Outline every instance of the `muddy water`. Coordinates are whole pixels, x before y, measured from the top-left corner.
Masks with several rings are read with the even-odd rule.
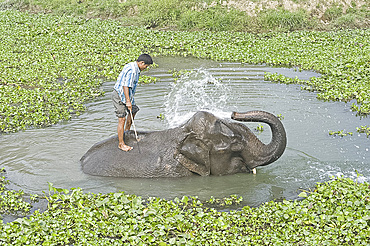
[[[105,96],[87,104],[86,112],[70,121],[43,129],[33,129],[13,134],[0,136],[0,167],[5,167],[11,188],[22,189],[26,192],[41,194],[48,189],[48,181],[61,188],[81,187],[87,192],[110,192],[123,191],[143,196],[157,196],[170,199],[178,196],[189,195],[207,199],[211,196],[218,198],[236,194],[244,197],[245,204],[255,206],[269,200],[281,198],[295,199],[301,188],[313,187],[315,183],[329,180],[333,176],[357,177],[356,170],[363,175],[359,179],[364,182],[370,180],[370,172],[368,167],[370,163],[369,140],[366,136],[355,133],[356,126],[370,125],[369,118],[359,119],[350,110],[350,104],[318,101],[315,93],[303,91],[296,85],[274,84],[263,79],[264,72],[277,72],[290,76],[305,79],[319,75],[312,72],[297,72],[292,69],[209,61],[192,58],[167,58],[155,58],[160,67],[142,73],[160,78],[158,83],[138,87],[136,101],[141,109],[135,122],[137,130],[159,130],[178,125],[198,110],[208,110],[221,117],[230,117],[231,111],[265,110],[284,117],[283,122],[287,132],[288,143],[286,151],[280,159],[271,165],[257,169],[257,175],[247,174],[240,174],[218,177],[195,177],[175,179],[137,179],[97,177],[84,174],[80,168],[79,159],[93,144],[116,134],[117,120],[114,115],[110,95],[114,82],[106,82],[102,89],[107,92]],[[194,70],[176,81],[167,71],[171,69],[180,69]],[[345,130],[354,132],[354,136],[340,137],[333,137],[328,134],[330,130]],[[256,135],[265,142],[269,141],[271,133],[265,125],[262,133],[255,131]],[[247,123],[251,129],[255,129],[259,124]],[[160,120],[161,115],[166,118]]]

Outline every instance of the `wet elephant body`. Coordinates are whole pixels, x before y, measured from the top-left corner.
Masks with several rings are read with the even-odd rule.
[[[101,176],[124,177],[141,177],[145,178],[164,177],[181,177],[193,175],[224,175],[242,172],[249,172],[257,166],[266,165],[276,160],[283,154],[286,144],[286,136],[284,128],[280,120],[271,114],[263,111],[251,111],[244,113],[233,113],[232,118],[239,121],[245,121],[264,122],[270,125],[272,132],[272,141],[265,146],[244,124],[226,119],[221,119],[208,112],[201,111],[197,113],[184,124],[178,127],[162,131],[144,132],[138,132],[139,142],[136,141],[134,131],[125,132],[125,143],[135,148],[127,153],[118,148],[118,137],[115,136],[98,143],[91,147],[81,159],[82,171],[88,174]]]
[[[138,132],[139,143],[137,142],[133,131],[125,132],[125,143],[134,147],[131,151],[125,152],[118,148],[118,136],[112,137],[96,144],[83,156],[81,160],[83,171],[89,174],[102,176],[125,177],[179,177],[193,175],[190,171],[173,158],[173,154],[177,144],[183,134],[176,128],[163,131],[145,132]]]

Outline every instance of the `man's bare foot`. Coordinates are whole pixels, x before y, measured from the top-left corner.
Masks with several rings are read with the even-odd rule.
[[[132,150],[134,148],[124,144],[119,144],[118,148],[122,150],[127,152],[128,151]]]

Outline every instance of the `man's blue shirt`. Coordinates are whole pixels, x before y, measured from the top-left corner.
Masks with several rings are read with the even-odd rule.
[[[126,103],[123,87],[126,86],[129,88],[129,95],[132,105],[135,105],[134,96],[138,82],[140,74],[140,70],[136,62],[131,62],[127,64],[126,64],[118,77],[117,81],[114,86],[114,88],[118,93],[123,103]]]

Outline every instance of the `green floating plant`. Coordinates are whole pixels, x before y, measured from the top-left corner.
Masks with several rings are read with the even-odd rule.
[[[32,206],[30,203],[26,201],[24,192],[21,190],[18,191],[12,190],[7,189],[6,186],[9,182],[10,181],[6,180],[5,176],[1,176],[0,179],[0,214],[4,214],[23,215],[27,214],[30,210]],[[37,200],[38,195],[32,195],[29,197],[30,201],[34,201]],[[0,172],[1,173],[5,173],[5,169],[1,167]]]
[[[278,114],[277,117],[281,120],[282,120],[286,117],[281,114]]]
[[[266,74],[264,79],[287,84],[300,84],[304,90],[315,91],[318,99],[335,101],[352,102],[352,110],[361,115],[368,115],[370,111],[370,74],[369,66],[370,54],[369,50],[370,30],[366,29],[332,31],[328,32],[310,31],[297,31],[286,33],[273,32],[256,34],[239,32],[213,32],[207,31],[185,32],[149,30],[138,27],[123,27],[121,22],[110,20],[88,19],[25,13],[9,10],[0,12],[0,38],[2,42],[0,56],[0,132],[12,132],[33,127],[42,127],[55,124],[62,120],[67,120],[83,112],[85,102],[103,94],[100,89],[102,82],[115,80],[124,65],[128,62],[136,59],[141,52],[149,53],[153,56],[191,56],[204,59],[255,64],[265,64],[275,66],[295,67],[299,70],[311,70],[319,72],[321,76],[303,80],[296,78],[290,78],[277,74]],[[142,83],[152,83],[157,79],[142,77]]]
[[[159,78],[151,77],[152,76],[141,75],[139,81],[140,84],[146,84],[155,83],[159,81]]]
[[[257,131],[259,132],[263,132],[264,130],[264,129],[263,125],[259,124],[258,125],[256,128]]]
[[[161,120],[165,120],[165,115],[161,113],[162,114],[160,114],[156,117]]]
[[[154,197],[144,198],[119,192],[100,194],[84,193],[81,188],[64,189],[55,187],[49,182],[49,193],[44,195],[48,202],[48,209],[44,212],[37,211],[28,217],[20,218],[12,222],[5,224],[0,221],[0,244],[7,245],[43,244],[48,245],[94,244],[107,245],[214,245],[222,244],[235,245],[263,245],[267,244],[292,245],[303,242],[308,245],[332,244],[343,245],[359,245],[370,240],[369,222],[370,198],[369,183],[340,177],[324,183],[318,183],[313,190],[302,190],[298,196],[305,199],[292,201],[285,200],[281,202],[271,201],[254,208],[245,205],[235,210],[226,208],[232,205],[241,205],[242,198],[235,195],[222,199],[211,197],[208,201],[202,202],[196,197],[185,196],[169,200]],[[221,210],[213,208],[218,205]]]
[[[341,131],[329,131],[329,135],[344,137],[345,136],[349,136],[347,135],[352,136],[353,134],[353,132],[347,132],[343,130],[339,130]]]
[[[370,135],[370,126],[364,125],[366,126],[361,126],[356,128],[358,133],[365,133],[367,136],[368,138]]]
[[[178,78],[185,74],[192,72],[192,70],[187,70],[183,69],[179,70],[173,69],[174,70],[169,70],[168,73],[172,74],[172,77]]]

